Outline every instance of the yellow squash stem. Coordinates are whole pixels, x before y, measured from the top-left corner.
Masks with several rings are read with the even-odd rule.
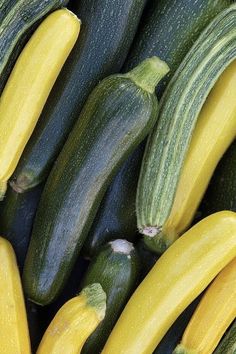
[[[106,309],[106,295],[100,284],[94,283],[83,289],[79,296],[75,297],[62,306],[62,307],[57,313],[47,329],[44,335],[37,351],[37,354],[79,354],[86,340],[104,318]]]
[[[37,29],[23,50],[16,63],[5,87],[0,99],[0,198],[2,199],[5,193],[7,186],[7,182],[14,171],[26,144],[30,137],[36,124],[44,105],[56,79],[62,67],[77,39],[80,28],[80,22],[76,16],[67,9],[62,9],[56,11],[48,16]]]
[[[0,297],[0,352],[6,354],[30,354],[31,352],[29,334],[24,299],[20,277],[14,252],[10,243],[0,236],[0,282],[1,286]]]
[[[174,354],[212,354],[226,330],[236,317],[236,258],[233,259],[219,274],[203,296],[185,331],[181,342],[174,352]]]
[[[220,159],[235,137],[236,133],[236,62],[235,59],[223,73],[215,85],[207,99],[200,113],[193,135],[180,178],[171,212],[164,226],[163,231],[167,238],[172,240],[177,238],[180,234],[184,232],[190,224],[206,189],[212,175]]]
[[[166,252],[162,255],[149,273],[133,294],[122,313],[111,334],[101,354],[151,354],[172,324],[183,311],[209,284],[221,270],[224,267],[236,256],[236,213],[228,211],[224,211],[213,214],[199,222],[168,248]]]

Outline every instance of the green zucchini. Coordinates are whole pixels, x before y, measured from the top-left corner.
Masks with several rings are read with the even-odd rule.
[[[158,55],[170,65],[170,72],[157,87],[156,92],[160,97],[171,77],[198,36],[208,23],[212,19],[221,11],[230,5],[232,1],[228,0],[180,0],[174,0],[170,1],[162,0],[157,1],[149,1],[141,20],[141,24],[122,71],[128,71],[148,56]],[[137,224],[135,210],[135,202],[138,180],[145,143],[142,143],[123,165],[117,175],[113,180],[103,200],[87,239],[86,240],[83,251],[86,256],[92,257],[103,243],[110,240],[115,236],[120,238],[125,236],[129,240],[133,240],[137,232]]]
[[[4,199],[0,206],[0,234],[10,241],[13,247],[16,254],[17,259],[20,270],[22,270],[31,234],[33,222],[42,188],[42,186],[38,186],[25,194],[20,194],[16,192],[9,188]]]
[[[109,75],[120,71],[132,42],[146,0],[77,0],[73,5],[74,12],[81,19],[83,26],[79,39],[60,74],[50,94],[35,130],[24,152],[14,175],[12,186],[18,191],[25,191],[42,182],[46,179],[55,160],[59,153],[87,98],[91,91],[100,80]]]
[[[174,236],[168,237],[162,228],[170,213],[175,194],[177,183],[195,124],[199,113],[208,94],[216,81],[225,68],[236,58],[236,3],[219,14],[206,28],[190,50],[169,84],[162,99],[158,123],[153,130],[146,147],[141,169],[137,194],[137,214],[138,228],[144,236],[146,244],[156,252],[163,252],[174,240]]]
[[[234,141],[224,155],[218,165],[208,188],[203,204],[203,210],[201,209],[206,216],[218,211],[225,210],[231,210],[236,212],[236,141]]]
[[[79,118],[55,164],[46,183],[36,216],[29,248],[27,254],[23,275],[24,288],[29,298],[34,302],[44,305],[52,302],[61,291],[88,233],[101,201],[112,177],[125,159],[145,137],[153,126],[157,118],[158,104],[155,92],[155,87],[160,80],[168,71],[168,66],[156,57],[144,61],[129,73],[113,75],[103,80],[91,93],[81,113]]]
[[[17,0],[0,0],[0,25],[2,21],[6,16],[14,5],[16,4]]]
[[[214,354],[236,354],[236,321],[234,321],[234,322],[231,326],[226,333],[218,346],[214,352]]]
[[[91,336],[87,340],[82,350],[82,354],[89,354],[100,353],[113,327],[130,296],[134,288],[137,283],[139,270],[138,256],[132,244],[125,240],[117,239],[104,246],[98,254],[92,261],[89,266],[81,285],[82,288],[95,282],[99,282],[107,295],[107,301],[106,314],[104,319]]]
[[[3,89],[8,77],[19,54],[30,35],[33,31],[38,23],[50,12],[64,5],[69,1],[66,0],[18,0],[16,4],[11,9],[0,25],[0,93]]]

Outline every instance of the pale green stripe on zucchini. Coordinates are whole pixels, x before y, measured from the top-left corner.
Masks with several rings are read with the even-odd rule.
[[[236,354],[236,319],[233,324],[229,329],[214,352],[214,354]]]
[[[236,58],[236,3],[219,14],[208,26],[203,32],[188,53],[168,86],[160,104],[159,120],[150,137],[147,144],[142,165],[137,194],[137,210],[138,228],[145,236],[145,242],[151,249],[157,252],[162,252],[175,240],[169,239],[162,232],[162,228],[170,213],[180,173],[198,115],[212,87],[226,67]]]

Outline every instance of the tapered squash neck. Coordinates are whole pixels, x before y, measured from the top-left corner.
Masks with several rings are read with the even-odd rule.
[[[132,70],[124,75],[124,77],[126,77],[132,80],[136,85],[141,87],[144,91],[148,91],[150,93],[154,93],[156,87],[161,80],[169,71],[170,70],[167,64],[163,61],[157,57],[154,56],[143,61],[137,66]]]
[[[173,352],[173,354],[197,354],[197,351],[195,350],[191,350],[186,348],[182,345],[181,344],[177,346]]]

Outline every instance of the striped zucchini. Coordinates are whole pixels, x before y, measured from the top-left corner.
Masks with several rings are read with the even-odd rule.
[[[132,244],[126,240],[118,239],[105,245],[94,259],[93,258],[85,274],[85,276],[82,282],[82,287],[84,287],[95,282],[99,282],[106,294],[107,300],[106,314],[102,322],[88,339],[85,344],[82,350],[82,354],[87,354],[100,353],[108,337],[120,314],[134,289],[137,284],[139,272],[139,260],[136,252]]]
[[[34,33],[21,53],[11,73],[1,96],[0,107],[0,200],[4,197],[7,187],[8,180],[14,171],[27,142],[33,131],[45,103],[59,73],[77,39],[80,28],[80,21],[73,13],[66,9],[60,9],[49,15],[40,25]]]
[[[236,354],[236,319],[233,324],[226,333],[221,342],[217,348],[214,352],[214,354]]]
[[[214,350],[217,346],[224,333],[236,317],[236,258],[234,258],[218,275],[203,296],[184,333],[180,344],[178,345],[173,354],[212,354]]]
[[[156,252],[162,252],[175,240],[175,235],[164,235],[163,226],[169,216],[173,203],[178,181],[184,160],[198,115],[212,87],[222,72],[236,57],[236,3],[219,14],[203,32],[190,50],[170,82],[161,101],[159,120],[149,139],[146,147],[138,185],[136,209],[137,209],[138,228],[145,237],[146,244]]]
[[[1,286],[0,297],[0,353],[13,354],[18,353],[27,354],[31,353],[30,343],[28,326],[23,293],[22,288],[21,281],[13,248],[9,242],[0,236],[0,282]]]
[[[199,115],[180,176],[171,212],[163,227],[163,233],[168,237],[172,234],[176,238],[184,232],[188,228],[192,221],[212,175],[219,161],[236,136],[236,101],[235,97],[236,87],[236,60],[234,60],[222,74],[214,86],[207,99]],[[230,209],[227,206],[226,210]]]
[[[17,2],[17,0],[0,0],[0,25],[1,23],[6,16],[7,16],[9,12],[12,8]]]
[[[86,340],[104,318],[106,310],[106,294],[99,283],[95,283],[88,286],[81,291],[80,295],[75,297],[68,301],[62,306],[53,319],[46,331],[43,337],[36,353],[39,354],[57,354],[61,353],[70,354],[79,354]]]
[[[40,20],[50,12],[68,3],[68,0],[18,0],[15,6],[13,6],[11,10],[1,23],[0,28],[0,93],[1,93],[6,83],[8,77],[18,56],[30,35],[33,31]]]
[[[169,248],[160,258],[131,297],[114,327],[101,354],[119,354],[123,353],[136,354],[151,354],[172,324],[182,312],[210,283],[221,270],[225,266],[236,257],[236,213],[228,211],[213,214],[201,221],[189,230],[173,244]]]

